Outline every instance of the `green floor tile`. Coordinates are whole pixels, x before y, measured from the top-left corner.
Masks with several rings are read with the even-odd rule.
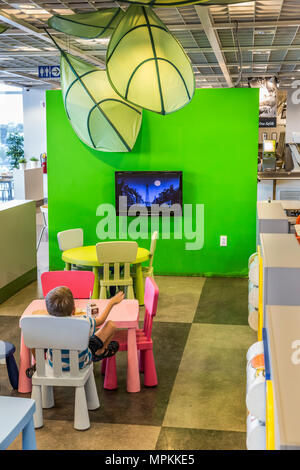
[[[199,302],[194,319],[194,323],[224,324],[241,325],[248,325],[248,279],[230,278],[208,278],[204,284]]]
[[[174,428],[162,427],[156,446],[156,450],[245,450],[246,437],[246,433],[242,432],[217,431],[215,430]]]

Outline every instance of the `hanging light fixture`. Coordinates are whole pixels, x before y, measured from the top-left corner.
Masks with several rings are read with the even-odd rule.
[[[103,38],[110,37],[115,28],[124,14],[123,10],[120,8],[110,8],[92,12],[69,15],[56,15],[49,18],[48,23],[51,28],[66,34],[88,39]]]
[[[108,46],[106,60],[107,73],[111,84],[117,93],[124,99],[140,107],[162,114],[168,114],[178,110],[190,102],[194,94],[195,82],[191,63],[182,47],[150,7],[131,5],[115,30]]]
[[[75,132],[81,140],[94,149],[106,152],[126,152],[131,151],[135,143],[141,125],[142,113],[139,108],[124,101],[112,88],[108,80],[105,70],[101,70],[62,51],[61,60],[61,85],[66,113]]]

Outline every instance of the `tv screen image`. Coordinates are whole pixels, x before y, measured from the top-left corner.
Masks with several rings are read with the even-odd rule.
[[[119,213],[119,196],[127,196],[127,211],[133,204],[138,204],[145,207],[149,212],[151,209],[151,205],[155,204],[160,205],[164,204],[170,207],[175,204],[179,204],[182,208],[182,172],[116,172],[115,176],[116,202],[117,213]]]

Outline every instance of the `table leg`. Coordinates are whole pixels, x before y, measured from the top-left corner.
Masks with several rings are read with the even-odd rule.
[[[71,270],[71,263],[67,263],[66,261],[65,265],[65,269],[63,270],[67,271]]]
[[[136,264],[136,282],[135,286],[136,290],[136,296],[140,306],[144,305],[144,282],[142,269],[142,265],[139,263],[140,264]]]
[[[31,354],[30,349],[26,346],[24,342],[22,332],[21,335],[20,354],[19,377],[19,382],[18,389],[19,393],[30,393],[32,389],[31,379],[27,378],[26,373],[26,369],[30,367],[31,365]]]
[[[140,380],[139,371],[138,356],[136,338],[136,328],[128,328],[128,339],[127,362],[127,391],[133,393],[140,391]]]
[[[99,276],[98,267],[93,267],[93,272],[95,277],[93,293],[92,298],[95,299],[99,299]]]
[[[24,428],[22,434],[22,449],[25,450],[36,450],[37,446],[36,445],[35,428],[34,427],[33,416]]]

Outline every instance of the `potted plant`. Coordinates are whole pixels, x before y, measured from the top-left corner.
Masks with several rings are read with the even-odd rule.
[[[25,170],[26,169],[26,165],[27,161],[25,158],[21,158],[19,161],[19,167],[21,170]]]
[[[10,133],[6,141],[6,142],[8,149],[6,153],[7,156],[10,162],[10,170],[17,169],[19,168],[19,165],[20,159],[24,158],[24,139],[22,135],[16,132],[17,133]]]
[[[31,164],[31,168],[37,168],[38,164],[38,159],[35,157],[31,157],[30,160]]]

